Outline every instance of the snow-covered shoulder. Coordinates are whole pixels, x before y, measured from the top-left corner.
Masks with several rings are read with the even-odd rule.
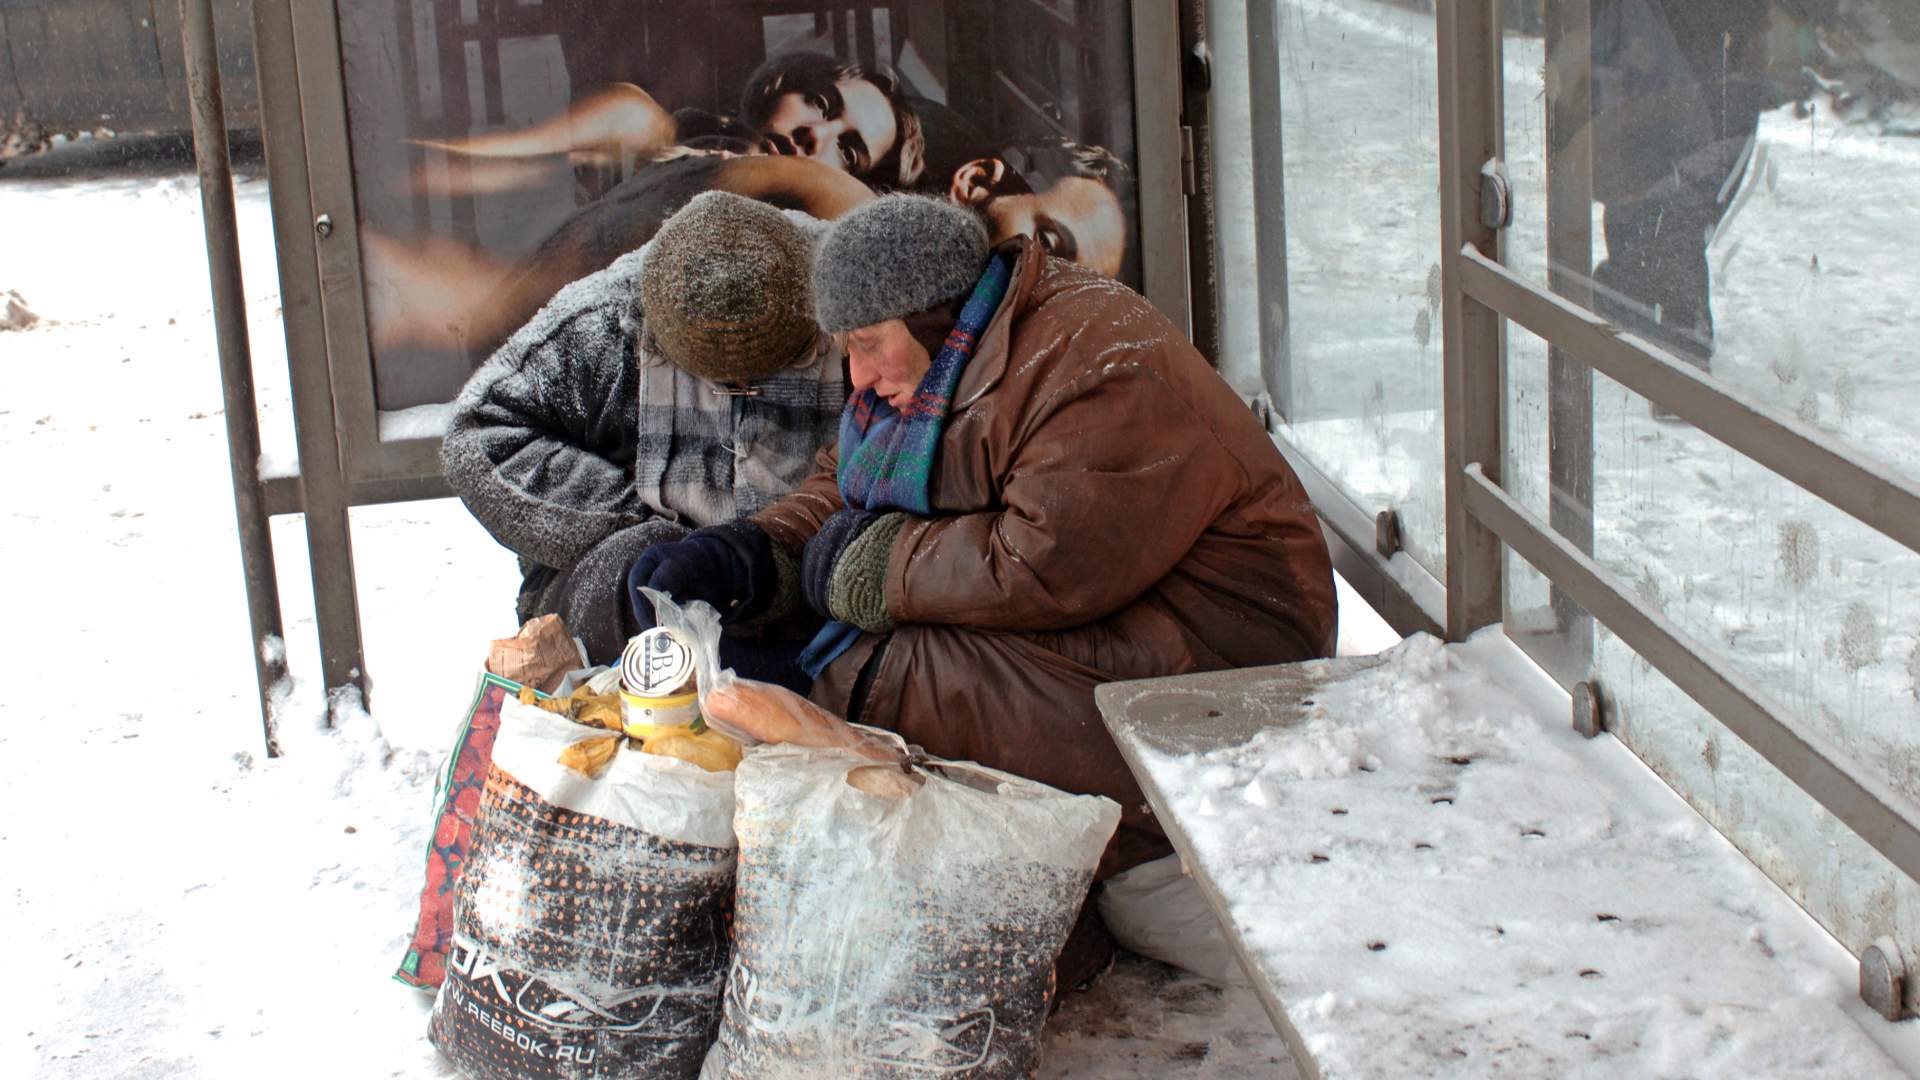
[[[1457,646],[1418,635],[1383,655],[1103,687],[1109,721],[1191,870],[1210,890],[1288,1041],[1326,1076],[1901,1076],[1902,1044],[1854,996],[1852,957],[1611,737],[1585,742],[1569,728],[1567,702],[1496,629]]]

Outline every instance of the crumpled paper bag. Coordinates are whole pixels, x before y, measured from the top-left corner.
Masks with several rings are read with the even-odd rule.
[[[568,672],[586,665],[587,660],[557,614],[546,614],[528,621],[514,637],[495,640],[491,643],[487,665],[488,671],[526,686],[532,686],[546,693],[555,691]]]

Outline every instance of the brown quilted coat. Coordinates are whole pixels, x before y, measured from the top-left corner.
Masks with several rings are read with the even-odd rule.
[[[1139,295],[1108,279],[1014,240],[1015,280],[962,377],[934,465],[930,494],[935,517],[909,520],[893,549],[884,594],[897,627],[876,669],[859,721],[894,730],[935,756],[980,762],[1071,791],[1111,796],[1124,810],[1121,829],[1101,868],[1102,877],[1171,850],[1096,711],[1092,688],[1103,682],[1323,657],[1335,646],[1335,602],[1330,563],[1314,511],[1301,485],[1252,414],[1177,330]],[[828,447],[813,478],[754,519],[796,553],[842,503],[834,477],[838,452]],[[881,640],[868,634],[821,675],[812,696],[844,716],[855,678]]]

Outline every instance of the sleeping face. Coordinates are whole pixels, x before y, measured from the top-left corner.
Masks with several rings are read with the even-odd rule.
[[[994,244],[1017,235],[1031,236],[1051,255],[1077,262],[1111,277],[1119,272],[1126,248],[1126,220],[1117,196],[1107,185],[1095,178],[1075,176],[1060,180],[1043,192],[1035,193],[1014,182],[1006,165],[997,159],[979,159],[957,169],[948,194],[954,201],[978,206],[987,218]]]

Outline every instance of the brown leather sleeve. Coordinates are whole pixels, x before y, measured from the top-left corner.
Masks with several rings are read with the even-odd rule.
[[[1059,402],[1033,424],[1005,473],[1001,510],[912,521],[894,547],[885,587],[890,611],[899,623],[935,623],[1005,631],[1039,631],[1079,625],[1110,614],[1142,594],[1178,564],[1239,488],[1244,474],[1202,418],[1144,357],[1107,362],[1053,397]]]
[[[837,484],[837,442],[831,442],[816,453],[814,473],[794,491],[750,519],[763,528],[776,543],[797,554],[828,518],[844,506]]]

